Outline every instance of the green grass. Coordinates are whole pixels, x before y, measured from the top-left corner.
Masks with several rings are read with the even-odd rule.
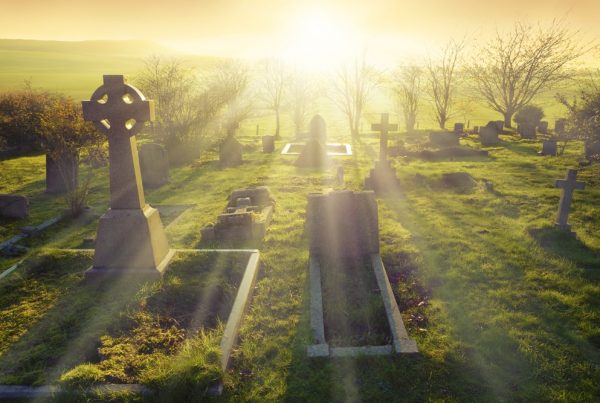
[[[145,193],[148,201],[163,204],[196,204],[167,232],[173,248],[193,248],[200,244],[200,228],[216,219],[232,190],[251,185],[269,185],[276,202],[274,218],[260,247],[262,263],[251,306],[243,322],[231,370],[224,374],[226,388],[223,400],[232,401],[398,401],[499,401],[504,400],[551,401],[591,401],[600,399],[600,333],[600,292],[598,267],[600,258],[600,165],[582,168],[577,178],[586,182],[586,190],[575,192],[570,221],[579,238],[566,239],[552,228],[560,193],[553,185],[555,179],[564,177],[567,167],[574,166],[582,152],[582,143],[572,142],[561,157],[537,157],[540,143],[504,135],[500,146],[488,148],[490,156],[430,162],[399,157],[393,159],[401,184],[401,195],[379,200],[381,252],[410,336],[416,340],[421,353],[415,356],[369,357],[334,360],[309,360],[304,352],[312,340],[309,327],[308,249],[303,227],[307,193],[333,187],[334,170],[323,172],[295,169],[292,157],[262,153],[251,122],[241,128],[240,139],[245,146],[245,162],[241,167],[218,169],[214,152],[203,153],[199,162],[172,170],[170,184]],[[366,134],[360,142],[353,143],[354,156],[335,160],[344,166],[347,188],[359,190],[377,155],[377,137]],[[162,374],[171,374],[169,390],[190,394],[202,373],[188,374],[189,360],[209,342],[188,346],[183,358],[165,364]],[[39,238],[32,246],[72,247],[79,244],[83,232],[93,235],[95,224],[65,223],[52,234]],[[460,191],[440,185],[442,173],[464,171],[480,182],[486,179],[494,184],[493,193],[482,186]],[[98,213],[107,208],[106,175],[95,178],[92,205]],[[30,174],[31,191],[45,210],[41,172]],[[331,138],[347,140],[341,130],[330,129]],[[479,148],[476,138],[466,138],[460,143]],[[93,380],[98,371],[79,369],[83,374]],[[43,310],[36,314],[43,321],[49,314]],[[20,166],[18,158],[9,169],[16,170]],[[74,263],[66,262],[65,270],[73,270]],[[272,122],[260,119],[263,128]],[[291,139],[289,126],[283,134]],[[56,282],[69,286],[67,279]]]

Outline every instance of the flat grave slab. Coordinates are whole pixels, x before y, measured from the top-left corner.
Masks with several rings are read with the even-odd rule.
[[[334,143],[326,143],[325,145],[326,151],[328,156],[352,156],[352,149],[350,144]],[[288,143],[283,147],[281,154],[284,155],[300,155],[302,151],[305,146],[305,143]]]

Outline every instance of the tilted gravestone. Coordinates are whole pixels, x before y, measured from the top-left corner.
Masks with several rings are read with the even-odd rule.
[[[139,153],[140,163],[143,185],[149,187],[154,188],[159,187],[169,182],[169,163],[167,151],[162,145],[151,143],[141,145]]]
[[[79,155],[77,151],[75,154],[65,153],[58,158],[58,160],[54,160],[50,155],[46,155],[46,193],[63,193],[76,190],[78,186],[79,160]]]
[[[546,121],[540,121],[538,125],[538,129],[541,134],[547,134],[548,132],[548,122]]]
[[[399,190],[399,182],[394,169],[391,165],[388,159],[388,132],[397,130],[398,124],[389,124],[389,114],[382,113],[380,123],[372,124],[371,130],[380,131],[380,158],[375,164],[374,168],[370,170],[370,174],[365,180],[364,185],[365,189],[374,191],[379,195],[391,191]]]
[[[574,190],[581,190],[585,188],[585,183],[576,180],[577,173],[577,169],[567,169],[567,177],[564,179],[555,180],[555,187],[562,189],[556,222],[555,224],[557,228],[572,234],[571,226],[568,222],[568,217]]]
[[[557,154],[557,141],[555,140],[543,140],[542,147],[542,151],[539,152],[540,155],[545,155],[556,156]]]
[[[26,218],[29,214],[29,203],[27,197],[19,195],[0,194],[0,217],[21,219]]]
[[[441,147],[439,148],[450,147],[456,147],[460,145],[459,140],[459,135],[454,132],[430,132],[429,137],[430,144],[435,147]]]
[[[275,146],[275,136],[271,135],[266,135],[268,136],[262,136],[262,143],[263,153],[270,153],[274,152]]]
[[[145,203],[135,136],[142,128],[145,122],[154,119],[154,110],[152,101],[147,101],[139,90],[126,83],[122,75],[106,75],[102,78],[104,82],[93,94],[90,100],[82,102],[84,119],[93,122],[98,129],[107,135],[109,144],[110,208],[100,219],[97,233],[93,267],[86,273],[86,277],[109,273],[114,275],[132,272],[159,274],[165,270],[173,252],[169,246],[158,211]]]
[[[363,192],[355,192],[347,190],[324,193],[309,194],[306,215],[306,230],[309,240],[310,255],[319,256],[342,257],[359,257],[379,252],[379,238],[377,204],[374,193],[369,191]]]

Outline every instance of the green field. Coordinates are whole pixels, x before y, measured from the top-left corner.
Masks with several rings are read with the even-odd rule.
[[[244,147],[244,164],[236,168],[219,169],[214,151],[203,152],[200,161],[171,170],[171,182],[159,189],[145,191],[149,204],[195,204],[194,208],[167,231],[172,248],[196,248],[200,242],[200,228],[215,220],[231,190],[252,185],[269,185],[277,204],[274,219],[260,248],[262,264],[250,310],[244,320],[231,369],[220,376],[225,382],[223,401],[595,401],[600,399],[600,265],[600,165],[581,168],[578,179],[586,182],[586,189],[575,193],[570,219],[578,236],[574,240],[552,229],[560,193],[553,185],[582,155],[582,143],[570,142],[563,157],[539,157],[540,142],[503,135],[500,146],[488,148],[490,156],[430,162],[414,158],[394,157],[393,162],[402,184],[399,196],[378,199],[382,256],[389,274],[399,273],[402,280],[393,285],[410,336],[415,339],[421,352],[415,356],[369,357],[330,360],[306,358],[306,346],[310,343],[308,275],[308,248],[304,227],[307,194],[329,188],[359,190],[377,155],[377,137],[367,132],[353,145],[354,156],[335,160],[344,167],[346,182],[343,187],[334,185],[334,168],[321,172],[296,169],[292,157],[260,153],[260,139],[256,138],[254,125],[260,123],[263,132],[270,130],[271,118],[255,119],[242,126],[239,137]],[[16,384],[34,382],[34,376],[10,371],[10,363],[25,360],[27,340],[33,340],[50,318],[48,311],[68,303],[73,294],[62,291],[74,285],[89,256],[66,255],[46,248],[77,248],[85,237],[95,235],[96,219],[90,222],[66,221],[26,243],[34,255],[44,250],[54,259],[51,267],[65,276],[63,281],[19,283],[26,276],[36,277],[24,267],[1,281],[0,319],[11,326],[0,326],[0,380]],[[35,347],[37,355],[54,359],[39,362],[34,375],[43,373],[46,380],[61,378],[75,385],[106,378],[120,366],[95,364],[93,368],[69,355],[68,341],[95,335],[96,347],[114,333],[64,325],[69,338],[53,337]],[[42,155],[0,161],[0,192],[18,192],[31,196],[32,216],[26,223],[37,223],[62,211],[61,198],[44,194]],[[202,355],[212,341],[190,338],[200,349],[189,348],[181,351],[185,358],[169,367],[176,379],[145,380],[150,387],[173,387],[180,399],[198,397],[192,379],[212,374],[209,359]],[[106,168],[95,170],[90,202],[97,215],[107,208],[108,186]],[[472,189],[455,189],[441,184],[443,172],[467,172],[480,184]],[[96,311],[89,307],[90,301],[80,294],[73,307],[80,307],[78,324],[90,321]],[[333,119],[328,132],[333,139],[348,141],[341,121]],[[423,149],[426,132],[414,136],[400,135],[410,148]],[[24,222],[2,222],[2,240],[15,233]],[[472,136],[460,142],[465,146],[480,148],[478,140]],[[171,323],[151,328],[170,329],[176,334],[183,328]],[[292,136],[288,122],[278,149]],[[16,259],[0,259],[3,270]],[[482,186],[484,180],[493,182],[493,192]],[[141,357],[134,352],[130,359],[139,364]]]

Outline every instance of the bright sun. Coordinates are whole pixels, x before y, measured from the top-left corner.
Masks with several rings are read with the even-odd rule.
[[[282,55],[284,59],[297,66],[309,70],[325,70],[335,66],[352,54],[356,46],[356,33],[340,20],[322,11],[300,14],[289,28],[286,45]]]

